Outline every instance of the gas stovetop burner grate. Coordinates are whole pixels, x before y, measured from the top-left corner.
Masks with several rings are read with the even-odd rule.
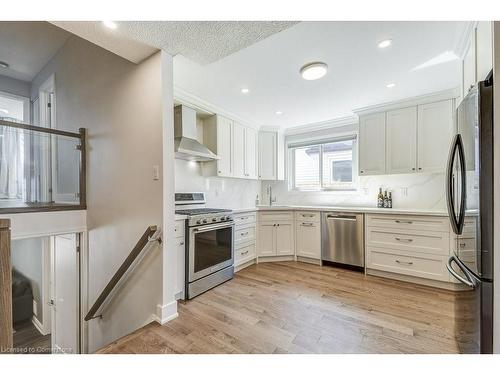
[[[186,215],[193,216],[207,214],[230,212],[232,211],[228,209],[221,209],[203,208],[199,208],[197,209],[186,209],[176,210],[175,213],[181,215]]]

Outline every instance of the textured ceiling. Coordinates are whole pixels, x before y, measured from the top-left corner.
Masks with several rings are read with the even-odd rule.
[[[9,64],[10,68],[4,68],[0,67],[0,75],[8,76],[17,79],[25,81],[31,81],[35,76],[64,44],[70,34],[46,22],[19,22],[0,22],[0,60]]]
[[[128,21],[116,22],[119,27],[115,30],[110,30],[103,26],[101,22],[91,21],[93,22],[51,22],[56,25],[136,63],[149,56],[158,49],[162,49],[173,55],[181,54],[200,64],[208,64],[214,62],[240,50],[252,44],[290,27],[298,22],[288,21]]]

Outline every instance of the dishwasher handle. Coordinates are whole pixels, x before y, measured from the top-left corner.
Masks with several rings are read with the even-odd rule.
[[[335,220],[352,221],[357,221],[357,217],[356,216],[342,215],[328,214],[326,215],[327,219]]]

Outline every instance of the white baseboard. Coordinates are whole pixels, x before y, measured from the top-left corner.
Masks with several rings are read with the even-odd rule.
[[[157,313],[152,315],[153,320],[157,322],[162,325],[178,317],[177,306],[177,301],[173,301],[165,305],[157,305]]]
[[[32,318],[32,322],[35,327],[41,334],[45,336],[46,335],[50,333],[51,332],[46,332],[46,330],[42,323],[38,320],[36,316],[33,316]]]

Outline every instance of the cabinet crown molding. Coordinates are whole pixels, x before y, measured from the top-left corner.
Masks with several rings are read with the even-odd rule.
[[[390,111],[391,110],[400,109],[406,107],[414,106],[436,102],[445,100],[454,99],[460,97],[460,89],[461,88],[457,87],[452,89],[440,91],[433,93],[404,99],[390,102],[383,103],[365,107],[354,109],[353,112],[360,116],[373,113]]]

